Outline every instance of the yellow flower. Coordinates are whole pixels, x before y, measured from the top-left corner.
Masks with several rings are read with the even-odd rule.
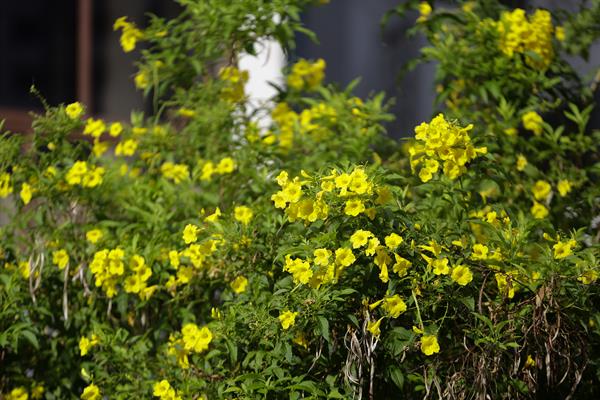
[[[569,240],[568,242],[564,242],[560,241],[553,245],[553,255],[555,259],[560,259],[565,258],[571,255],[573,249],[576,245],[578,243],[574,240]]]
[[[113,26],[113,30],[121,29],[122,31],[120,41],[122,47],[125,52],[130,52],[134,50],[136,45],[137,41],[143,39],[143,34],[140,30],[136,28],[135,24],[127,21],[125,16],[117,19]]]
[[[99,229],[93,229],[86,232],[86,240],[93,244],[95,244],[100,240],[101,240],[103,236],[103,232]]]
[[[402,277],[403,276],[407,274],[407,270],[412,266],[412,263],[408,260],[396,254],[394,254],[395,259],[395,263],[393,266],[393,271]]]
[[[155,383],[153,387],[153,395],[157,397],[162,397],[166,396],[169,392],[171,388],[170,384],[167,380],[163,380]]]
[[[210,222],[216,222],[221,215],[221,211],[219,207],[216,207],[215,211],[211,214],[206,217],[205,216],[205,221]]]
[[[65,111],[67,115],[70,119],[76,119],[80,117],[84,110],[83,109],[82,105],[78,102],[74,102],[66,106]]]
[[[468,267],[464,265],[457,265],[452,269],[451,278],[452,280],[462,286],[466,285],[472,281],[473,277],[472,273]]]
[[[362,230],[358,229],[350,238],[351,245],[355,249],[362,247],[367,244],[369,238],[373,237],[373,234],[369,231]]]
[[[35,400],[41,399],[45,391],[45,389],[43,385],[35,385],[31,390],[31,398]]]
[[[31,201],[32,195],[32,189],[30,185],[26,183],[23,183],[22,188],[20,194],[20,196],[24,204],[26,205]]]
[[[67,265],[69,261],[69,256],[65,249],[59,249],[61,250],[57,250],[52,253],[53,257],[53,263],[58,266],[59,269],[64,269]]]
[[[335,255],[335,259],[337,264],[342,266],[347,267],[351,265],[355,262],[356,259],[351,249],[347,248],[340,248],[336,250]]]
[[[93,333],[91,340],[90,339],[86,337],[82,337],[79,342],[79,347],[81,356],[83,356],[87,355],[90,349],[94,346],[99,343],[98,337],[94,334]]]
[[[208,349],[208,347],[213,337],[211,332],[208,327],[203,327],[199,329],[194,323],[189,323],[183,326],[182,331],[184,347],[186,350],[200,353]]]
[[[529,354],[528,353],[526,361],[524,365],[524,368],[528,368],[535,367],[536,365],[536,363],[532,356]]]
[[[242,276],[238,276],[234,281],[232,281],[230,285],[233,290],[236,294],[240,294],[246,291],[247,286],[248,284],[248,280],[246,277]]]
[[[540,115],[533,111],[529,111],[522,116],[522,121],[524,128],[534,133],[534,135],[539,136],[542,134],[543,128],[543,120]]]
[[[530,210],[535,219],[542,219],[548,216],[549,212],[547,208],[543,205],[542,204],[537,202],[538,201],[534,201],[534,203]]]
[[[321,249],[316,249],[313,254],[315,258],[314,261],[315,264],[321,266],[326,266],[329,264],[329,260],[332,254],[332,252],[331,251],[324,248],[319,248]]]
[[[288,310],[281,313],[280,314],[278,318],[281,324],[283,329],[286,330],[288,329],[295,324],[295,319],[298,314],[298,312],[293,312]]]
[[[134,81],[136,88],[142,89],[142,90],[147,88],[150,82],[150,78],[148,72],[145,70],[141,70],[134,76]]]
[[[230,157],[226,157],[222,159],[221,159],[217,165],[216,168],[216,172],[219,174],[226,174],[231,173],[235,170],[236,166],[235,161]]]
[[[106,126],[103,120],[99,119],[89,118],[86,122],[83,133],[85,135],[90,135],[95,138],[99,138],[105,130]]]
[[[6,400],[28,400],[28,394],[27,390],[23,387],[17,387],[12,390],[8,396],[6,396]]]
[[[71,185],[81,184],[84,176],[88,173],[88,167],[86,161],[76,161],[66,174],[65,178],[68,184]]]
[[[435,259],[432,263],[434,275],[447,275],[450,273],[450,269],[448,264],[449,262],[448,258],[443,258],[439,259]]]
[[[497,284],[498,289],[501,294],[511,300],[514,296],[516,289],[512,279],[512,275],[509,273],[505,274],[499,273],[495,273],[495,277]]]
[[[395,233],[391,233],[391,234],[385,237],[385,243],[387,247],[391,250],[395,250],[399,245],[403,243],[403,238],[399,235]]]
[[[517,157],[516,169],[519,171],[523,171],[524,170],[528,163],[526,157],[521,154],[520,153]]]
[[[424,1],[422,1],[421,3],[420,1],[418,8],[420,16],[417,20],[417,22],[424,22],[428,18],[432,11],[432,7],[431,6],[428,2]]]
[[[123,127],[121,123],[117,122],[115,122],[111,124],[109,128],[109,132],[110,136],[114,137],[118,137],[122,132],[123,131]]]
[[[576,279],[579,281],[584,284],[588,285],[594,282],[598,279],[599,275],[597,271],[593,270],[588,270],[584,272]]]
[[[369,321],[367,324],[367,330],[374,336],[378,336],[381,334],[380,327],[383,317],[376,321]]]
[[[170,265],[174,267],[173,268],[177,269],[179,267],[180,263],[179,252],[178,254],[177,250],[170,250],[168,254]]]
[[[346,215],[352,216],[356,216],[365,211],[365,207],[362,201],[358,199],[353,199],[346,202],[344,211]]]
[[[187,224],[184,229],[183,231],[183,235],[182,236],[185,243],[188,244],[193,243],[197,241],[197,233],[199,232],[199,228],[196,226],[192,224]]]
[[[440,348],[438,342],[437,337],[433,335],[424,335],[421,339],[421,349],[422,353],[428,356],[429,356],[440,351]]]
[[[566,37],[564,27],[560,26],[557,26],[555,29],[555,36],[557,40],[561,42],[565,40]]]
[[[320,85],[324,77],[324,72],[326,65],[324,60],[320,59],[313,63],[310,62],[304,59],[300,59],[297,63],[293,65],[290,73],[287,79],[288,86],[298,91],[303,89],[312,90]]]
[[[396,294],[396,295],[389,297],[385,297],[383,304],[383,308],[393,319],[398,317],[407,310],[407,306],[403,300],[400,296]]]
[[[561,197],[565,197],[572,189],[571,183],[568,179],[563,179],[558,182],[557,187],[559,193]]]
[[[245,206],[237,206],[234,210],[234,218],[238,221],[245,225],[248,225],[252,219],[253,215],[252,211],[249,207]]]
[[[129,139],[118,143],[115,149],[115,155],[118,156],[132,156],[134,155],[138,145],[138,142],[134,139]]]
[[[81,395],[81,400],[99,400],[101,397],[100,391],[98,387],[92,383],[86,387]]]
[[[474,244],[473,247],[472,251],[471,258],[475,260],[485,260],[488,258],[489,248],[486,246],[482,244]]]
[[[533,196],[534,194],[535,199],[539,201],[547,198],[551,191],[551,187],[550,183],[547,182],[542,180],[538,180],[535,184],[532,190]]]
[[[285,264],[283,270],[288,272],[292,274],[294,282],[297,283],[307,284],[312,276],[313,276],[313,272],[308,261],[304,261],[298,258],[294,259],[288,255],[286,258]]]

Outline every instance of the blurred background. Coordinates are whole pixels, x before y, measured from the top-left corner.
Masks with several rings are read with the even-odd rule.
[[[146,108],[140,92],[135,89],[132,78],[135,72],[136,52],[125,54],[119,46],[119,33],[112,30],[114,19],[125,15],[142,27],[147,12],[167,17],[177,14],[179,6],[171,0],[32,0],[10,1],[0,1],[0,119],[7,119],[5,128],[18,132],[27,132],[30,128],[29,111],[41,109],[41,101],[29,92],[33,84],[50,104],[69,103],[78,99],[86,104],[90,113],[111,120],[128,120],[130,110]],[[311,59],[324,58],[327,62],[327,80],[344,86],[359,76],[362,80],[355,90],[357,95],[364,96],[374,92],[385,91],[388,97],[395,99],[393,109],[397,119],[390,127],[390,134],[395,137],[409,136],[416,124],[430,117],[432,110],[434,65],[422,65],[398,82],[398,73],[404,63],[417,55],[420,47],[425,44],[423,38],[407,38],[404,33],[414,22],[416,15],[408,15],[404,21],[394,17],[384,29],[379,25],[384,13],[399,4],[402,0],[332,0],[329,4],[309,10],[302,16],[307,27],[317,33],[320,43],[313,43],[303,36],[299,36],[297,49],[290,56],[290,62],[302,57]],[[248,88],[250,95],[258,99],[267,98],[270,92],[266,80],[280,80],[280,68],[288,61],[274,43],[266,43],[258,58],[246,57],[241,60],[241,68],[249,69],[252,79]],[[580,2],[575,0],[534,0],[524,1],[506,0],[507,4],[514,6],[574,7]],[[589,63],[578,63],[578,69],[587,73],[600,64],[600,47],[596,46]]]

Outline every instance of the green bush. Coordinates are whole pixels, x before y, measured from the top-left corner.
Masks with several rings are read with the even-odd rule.
[[[386,19],[416,8],[420,13],[412,33],[422,32],[430,40],[419,61],[437,61],[438,113],[415,128],[415,136],[399,143],[386,137],[384,124],[392,118],[382,93],[363,100],[352,95],[353,84],[346,88],[323,84],[326,62],[301,60],[286,71],[287,81],[270,103],[251,110],[243,87],[249,76],[235,67],[241,51],[252,53],[257,40],[272,37],[291,50],[295,34],[313,35],[299,24],[299,12],[313,1],[292,0],[260,1],[179,0],[183,12],[171,21],[152,16],[144,31],[122,17],[115,22],[125,52],[145,43],[133,83],[152,100],[152,115],[132,111],[130,123],[85,118],[85,107],[78,103],[49,107],[34,119],[32,138],[5,132],[0,139],[0,192],[2,212],[8,222],[0,228],[0,361],[0,390],[6,399],[116,398],[205,399],[396,398],[593,398],[599,395],[598,229],[600,132],[588,128],[597,82],[588,82],[565,62],[566,54],[585,55],[599,33],[600,2],[594,1],[578,13],[509,10],[492,0],[465,2],[447,9],[409,0],[390,12]]]

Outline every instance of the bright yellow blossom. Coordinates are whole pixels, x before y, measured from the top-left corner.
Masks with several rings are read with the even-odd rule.
[[[551,187],[550,183],[547,182],[542,180],[537,180],[532,190],[532,192],[536,200],[541,201],[541,200],[545,200],[547,198],[551,191]]]
[[[234,219],[240,222],[244,225],[248,225],[252,219],[253,215],[253,212],[249,207],[245,206],[236,206],[234,210]]]
[[[75,102],[66,106],[65,111],[67,115],[70,119],[78,119],[82,114],[84,110],[83,111],[83,107],[80,102]]]
[[[540,115],[533,111],[529,111],[522,116],[522,122],[524,127],[528,130],[533,132],[537,136],[541,136],[543,129],[543,120]]]
[[[391,250],[395,250],[399,245],[403,243],[403,238],[399,235],[395,233],[391,233],[391,234],[385,237],[385,243],[387,247]]]
[[[383,309],[388,313],[391,318],[397,318],[403,313],[407,310],[407,306],[403,300],[398,294],[385,298],[383,304]]]
[[[433,335],[424,335],[421,339],[421,349],[422,353],[428,356],[429,356],[440,351],[440,347],[438,343],[437,337]]]
[[[373,235],[370,231],[361,230],[359,229],[350,237],[350,241],[352,245],[352,248],[356,249],[365,246],[370,238],[374,236]]]
[[[86,232],[86,240],[93,244],[95,244],[100,240],[101,240],[103,236],[103,232],[99,229],[93,229]]]
[[[560,259],[565,258],[571,255],[573,249],[578,243],[574,240],[570,240],[566,242],[560,241],[553,245],[553,257],[556,259]]]
[[[466,285],[472,281],[473,277],[472,273],[468,267],[464,265],[457,265],[452,269],[451,278],[452,280],[462,286]]]
[[[548,216],[549,212],[547,208],[542,204],[537,202],[538,201],[534,201],[534,203],[530,210],[535,219],[542,219]]]
[[[193,243],[197,241],[197,235],[199,231],[199,227],[195,225],[191,224],[187,224],[184,229],[182,237],[185,243],[188,244]]]
[[[559,193],[561,197],[565,197],[572,189],[572,186],[570,181],[566,179],[565,179],[558,181],[557,188]]]
[[[57,250],[52,253],[53,259],[53,263],[58,266],[58,268],[62,270],[66,267],[69,262],[69,256],[66,250],[64,249],[60,249],[58,250]]]
[[[281,313],[280,314],[278,318],[284,330],[288,330],[289,328],[295,324],[295,319],[298,314],[298,312],[293,312],[288,310]]]
[[[248,280],[246,277],[242,276],[238,276],[237,278],[232,281],[230,285],[233,290],[236,294],[240,294],[246,291],[247,286],[248,284]]]
[[[81,400],[100,400],[101,398],[100,389],[93,383],[85,387],[83,392],[80,396]]]

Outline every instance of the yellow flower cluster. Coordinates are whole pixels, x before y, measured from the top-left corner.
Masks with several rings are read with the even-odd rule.
[[[248,71],[240,70],[232,65],[221,69],[219,73],[220,79],[226,82],[226,86],[222,89],[222,98],[228,102],[235,103],[242,101],[245,96],[244,87],[249,78]]]
[[[184,164],[177,164],[170,162],[164,162],[161,167],[161,172],[164,177],[173,181],[178,184],[184,181],[189,180],[190,175],[188,166]]]
[[[106,129],[106,125],[102,119],[89,118],[86,122],[83,133],[85,135],[89,135],[96,139],[97,139],[103,134]]]
[[[115,155],[118,156],[133,156],[138,146],[138,141],[134,139],[128,139],[118,143],[115,149]]]
[[[67,172],[65,176],[66,183],[72,186],[79,185],[90,188],[96,187],[102,183],[103,177],[105,170],[103,167],[89,167],[86,161],[76,161],[73,165]]]
[[[554,56],[554,52],[552,44],[554,29],[552,22],[551,15],[548,11],[540,9],[536,10],[529,18],[523,9],[517,8],[511,11],[504,11],[496,25],[500,38],[499,47],[503,53],[512,58],[515,53],[524,54],[527,64],[538,69],[546,69],[551,62]],[[537,54],[536,58],[526,55],[527,52],[533,52]]]
[[[304,195],[302,187],[311,181],[302,181],[299,176],[291,179],[286,171],[282,171],[276,179],[281,189],[270,197],[276,207],[284,209],[291,222],[300,219],[311,223],[319,219],[327,219],[329,212],[329,207],[323,198],[329,193],[338,198],[345,199],[343,212],[347,215],[355,217],[363,213],[373,219],[376,211],[365,207],[364,196],[373,194],[374,185],[370,180],[362,167],[355,167],[351,173],[341,172],[334,169],[330,174],[320,179],[320,191],[315,195],[314,199]],[[309,180],[309,175],[302,171],[301,175]],[[381,192],[376,202],[377,204],[381,197]]]
[[[337,111],[331,106],[322,102],[303,110],[300,114],[299,119],[299,128],[301,134],[309,134],[313,139],[317,141],[325,139],[329,133],[328,129],[322,124],[335,123],[337,119]]]
[[[280,147],[285,150],[291,149],[293,145],[296,131],[303,135],[310,135],[310,138],[317,141],[322,140],[328,136],[329,132],[326,126],[328,124],[335,123],[337,119],[337,111],[331,106],[322,102],[313,105],[309,108],[302,110],[299,114],[292,110],[287,103],[281,102],[276,105],[272,111],[271,116],[278,129],[278,137],[271,133],[264,137],[263,142],[266,144],[273,144],[278,138]],[[356,108],[359,113],[361,111]]]
[[[312,90],[318,87],[324,79],[324,73],[326,66],[324,59],[319,59],[315,62],[310,62],[304,59],[301,59],[292,66],[291,72],[287,78],[288,85],[293,89],[298,91],[306,89],[307,90]]]
[[[205,181],[210,181],[215,174],[221,175],[230,174],[234,172],[236,168],[236,163],[234,159],[230,157],[225,157],[217,163],[213,163],[212,161],[201,161],[198,163],[201,168],[200,180]]]
[[[153,395],[160,398],[162,400],[181,400],[182,398],[175,390],[166,379],[159,382],[156,382],[153,387]]]
[[[130,52],[134,50],[138,41],[143,39],[143,33],[138,29],[134,23],[126,21],[128,17],[124,16],[119,18],[114,22],[113,26],[113,30],[121,29],[122,30],[120,39],[120,43],[125,53],[126,52]]]
[[[286,171],[282,171],[276,179],[277,182],[282,189],[270,197],[277,208],[281,208],[285,209],[287,214],[291,221],[302,219],[308,222],[313,222],[319,219],[327,219],[329,209],[326,203],[322,199],[319,195],[315,200],[308,198],[303,198],[303,194],[302,187],[306,182],[301,181],[299,176],[290,180],[289,175]]]
[[[547,207],[551,200],[552,186],[549,182],[542,180],[537,180],[531,190],[534,198],[532,206],[530,210],[535,219],[541,219],[545,218],[549,215],[549,211]],[[567,196],[572,190],[572,182],[567,179],[558,180],[556,187],[560,196],[563,197]]]
[[[271,116],[274,122],[279,127],[279,144],[281,148],[286,149],[292,148],[294,140],[294,130],[295,130],[299,120],[299,115],[289,107],[288,103],[282,102],[277,104],[271,112]],[[275,143],[276,137],[272,135],[268,135],[262,140],[267,144]]]
[[[187,323],[182,327],[181,334],[172,334],[169,339],[169,344],[167,350],[167,354],[171,356],[175,356],[180,367],[185,369],[189,368],[189,360],[188,356],[193,353],[201,353],[209,349],[209,345],[213,338],[213,335],[209,328],[205,326],[200,329],[195,323]]]
[[[90,269],[95,279],[95,283],[96,287],[101,287],[109,298],[113,297],[118,293],[117,285],[125,274],[126,270],[124,261],[125,257],[125,252],[119,248],[109,250],[105,249],[95,252],[93,260],[90,264]],[[152,275],[152,270],[147,266],[143,257],[138,255],[134,255],[129,259],[128,275],[123,282],[123,287],[126,292],[138,294],[142,300],[146,300],[152,296],[158,286],[147,286],[147,281]]]
[[[423,123],[415,128],[417,143],[413,144],[409,149],[411,168],[414,174],[416,167],[420,166],[419,176],[422,182],[429,182],[440,168],[440,163],[443,163],[443,173],[451,179],[455,179],[466,172],[466,164],[474,159],[480,154],[487,154],[487,147],[474,148],[468,132],[473,128],[472,124],[462,129],[457,124],[447,121],[442,114],[438,114],[430,123]]]
[[[21,386],[12,389],[9,393],[5,394],[0,393],[0,398],[7,400],[27,400],[30,398],[34,400],[42,399],[45,391],[44,386],[40,385],[36,385],[31,388],[31,398],[26,388]]]

